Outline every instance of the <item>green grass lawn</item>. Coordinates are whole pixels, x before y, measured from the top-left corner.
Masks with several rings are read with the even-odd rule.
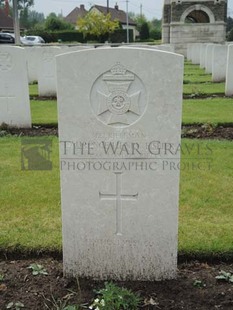
[[[211,81],[212,76],[208,74],[205,74],[201,75],[185,75],[184,78],[184,84],[195,84],[206,83],[210,83]]]
[[[225,91],[225,83],[212,83],[211,78],[211,74],[205,74],[205,69],[201,69],[198,65],[194,65],[188,62],[185,62],[184,73],[184,86],[183,93],[186,94],[223,94]]]
[[[57,116],[57,104],[56,100],[42,100],[44,101],[36,100],[31,100],[31,107],[32,123],[38,125],[45,125],[43,124],[52,125],[57,125],[58,121]]]
[[[11,248],[42,249],[59,249],[61,245],[61,230],[60,207],[59,171],[58,160],[58,145],[57,138],[52,137],[53,145],[52,159],[53,165],[52,171],[21,171],[21,158],[20,153],[21,149],[20,138],[8,137],[0,139],[1,152],[0,155],[0,179],[5,181],[1,182],[0,201],[0,248],[11,249]]]
[[[225,83],[193,83],[191,84],[184,84],[183,87],[183,94],[186,95],[194,94],[198,95],[207,94],[224,94],[225,92]]]
[[[203,123],[209,123],[218,125],[226,123],[225,124],[229,123],[233,124],[233,99],[227,98],[213,98],[211,99],[197,99],[199,100],[192,99],[183,101],[183,113],[182,120],[183,124]]]
[[[229,252],[233,252],[233,242],[232,237],[233,229],[232,222],[233,210],[232,206],[233,196],[233,163],[232,159],[233,153],[233,142],[219,141],[210,141],[184,140],[183,143],[194,144],[198,144],[203,147],[207,142],[212,152],[210,158],[212,159],[211,170],[206,169],[189,171],[184,169],[181,173],[180,213],[179,230],[179,250],[187,253],[200,252],[206,253]],[[204,161],[200,160],[205,169]],[[183,159],[183,163],[188,160]]]
[[[30,96],[38,96],[38,84],[30,84],[29,87],[29,92]]]
[[[213,99],[192,99],[183,101],[183,124],[209,123],[214,124],[233,123],[233,98],[215,98]],[[48,100],[44,101],[36,100],[31,100],[31,104],[32,122],[35,125],[57,125],[57,104],[55,100]]]
[[[183,147],[193,147],[193,151],[188,156],[184,154],[182,160],[182,166],[181,176],[179,242],[179,250],[188,253],[197,253],[202,252],[206,254],[220,252],[233,251],[232,229],[233,207],[232,209],[233,193],[232,189],[233,185],[233,142],[221,141],[204,141],[183,139]],[[2,181],[0,195],[0,250],[24,249],[28,251],[33,250],[61,250],[61,224],[58,147],[58,141],[56,137],[52,137],[53,145],[53,151],[52,155],[53,171],[21,171],[20,162],[20,138],[14,137],[5,137],[0,139],[0,176]],[[210,150],[207,154],[212,167],[209,171],[205,160],[197,158],[197,149],[201,150],[201,158],[206,155],[206,146],[207,142]],[[199,163],[201,170],[195,168]],[[188,168],[188,164],[194,166]]]

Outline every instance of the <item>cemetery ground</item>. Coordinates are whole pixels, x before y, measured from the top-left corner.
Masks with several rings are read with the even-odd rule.
[[[233,98],[224,97],[224,83],[211,83],[211,75],[206,74],[197,66],[186,63],[184,81],[182,158],[180,193],[179,230],[179,268],[177,280],[148,283],[149,282],[118,282],[117,286],[127,288],[140,296],[139,306],[135,308],[126,305],[125,308],[103,307],[105,309],[233,309],[233,303],[233,257],[232,224],[233,212],[232,208],[233,194],[233,149],[232,145],[233,133]],[[34,128],[27,130],[10,129],[3,126],[0,131],[0,168],[1,181],[0,202],[1,207],[0,220],[0,310],[6,309],[7,304],[12,309],[28,309],[32,310],[51,309],[64,309],[69,305],[80,305],[69,310],[89,308],[97,291],[105,286],[104,282],[98,282],[85,279],[65,279],[62,274],[61,223],[58,150],[56,98],[39,98],[36,84],[30,86],[32,120]],[[40,135],[52,140],[52,157],[53,169],[49,171],[22,171],[20,164],[22,135],[36,141]],[[33,270],[28,268],[33,263],[37,264],[38,275],[31,274]],[[227,273],[222,273],[222,280],[216,279],[222,270]],[[172,169],[178,169],[175,165]],[[16,302],[20,302],[17,307]]]

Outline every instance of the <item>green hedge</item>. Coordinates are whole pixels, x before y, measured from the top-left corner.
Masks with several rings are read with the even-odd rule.
[[[82,33],[79,32],[74,30],[69,31],[65,30],[61,31],[44,31],[46,30],[41,31],[35,30],[36,31],[31,30],[29,31],[30,35],[36,35],[40,36],[44,39],[46,43],[57,42],[60,40],[64,42],[77,42],[84,43],[85,41]]]
[[[127,33],[126,29],[119,29],[117,30],[113,33],[110,35],[110,41],[113,43],[120,43],[125,42],[126,44],[127,40]],[[129,29],[129,42],[133,42],[133,30],[131,29]]]
[[[59,42],[57,41],[66,42],[76,42],[85,43],[88,41],[96,41],[102,43],[103,43],[108,40],[108,35],[105,35],[98,38],[98,37],[93,36],[89,35],[84,38],[83,34],[75,30],[71,31],[64,30],[62,31],[56,31],[34,30],[36,31],[31,30],[29,32],[28,30],[28,35],[36,35],[40,36],[44,39],[46,43]],[[114,32],[115,33],[110,34],[109,39],[110,37],[110,42],[115,43],[127,42],[127,33],[125,29],[119,29]],[[130,42],[133,42],[133,32],[130,28],[129,33],[129,38]]]

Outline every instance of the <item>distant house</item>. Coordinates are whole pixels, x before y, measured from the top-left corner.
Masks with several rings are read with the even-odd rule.
[[[98,13],[101,13],[105,15],[108,13],[112,14],[111,15],[111,19],[114,20],[118,20],[124,30],[125,29],[127,28],[127,15],[124,11],[119,9],[118,5],[116,4],[114,8],[108,8],[103,6],[97,5],[92,6],[90,10],[90,11]],[[129,17],[128,18],[128,28],[133,30],[133,35],[134,41],[138,34],[136,28],[136,22]]]
[[[77,22],[79,18],[83,18],[88,12],[85,8],[85,6],[84,5],[80,5],[80,8],[77,7],[70,12],[64,19],[65,21],[74,25],[77,30]]]
[[[118,20],[124,30],[125,29],[127,28],[127,16],[125,12],[124,11],[119,9],[118,5],[116,4],[114,8],[108,8],[103,6],[97,5],[92,6],[89,12],[92,12],[101,13],[105,15],[108,13],[112,14],[111,15],[111,19],[114,20]],[[68,14],[64,19],[68,22],[74,25],[77,30],[78,26],[77,28],[77,22],[79,18],[83,18],[88,12],[85,8],[85,6],[80,4],[80,8],[77,7]],[[134,21],[129,17],[128,20],[128,28],[133,30],[133,37],[135,41],[136,36],[138,33],[136,29],[136,22]]]
[[[11,32],[14,30],[13,21],[12,17],[8,16],[7,15],[3,9],[0,9],[0,31]]]

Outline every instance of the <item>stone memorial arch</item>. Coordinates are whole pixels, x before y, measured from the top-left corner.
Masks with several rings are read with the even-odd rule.
[[[227,4],[227,0],[201,0],[197,1],[189,0],[164,0],[163,17],[162,39],[163,43],[170,43],[174,45],[176,52],[182,52],[185,56],[188,43],[221,43],[225,41],[226,35]]]

